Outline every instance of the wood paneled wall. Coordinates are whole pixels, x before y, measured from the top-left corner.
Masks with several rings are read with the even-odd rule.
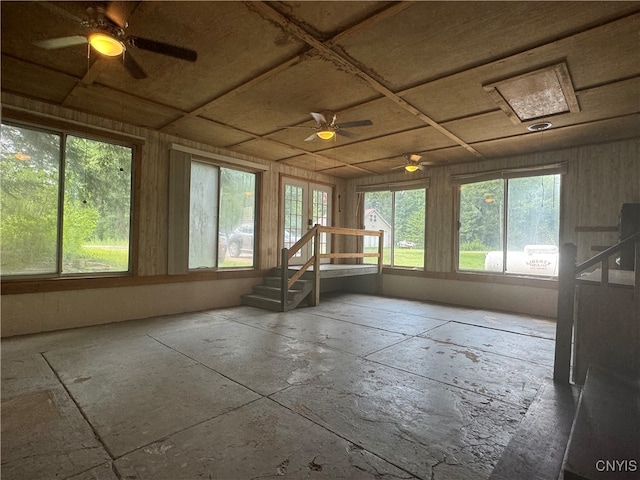
[[[319,175],[306,170],[230,152],[220,148],[133,126],[9,94],[2,92],[2,104],[10,111],[27,112],[40,117],[44,126],[52,119],[69,122],[82,131],[104,131],[106,139],[113,133],[134,137],[143,143],[140,170],[140,188],[138,192],[139,210],[135,215],[139,220],[139,242],[137,275],[142,276],[166,275],[168,270],[167,260],[168,256],[169,166],[169,153],[171,144],[175,143],[204,152],[219,154],[268,166],[266,171],[259,173],[259,232],[260,252],[257,268],[266,269],[277,265],[279,257],[278,238],[279,227],[278,216],[280,179],[282,175],[334,185],[336,193],[344,189],[344,181],[327,175]],[[334,211],[335,224],[340,225],[340,212]]]
[[[612,244],[617,240],[617,232],[594,232],[585,227],[617,227],[622,203],[640,203],[640,138],[473,163],[429,168],[411,175],[400,172],[386,175],[347,180],[316,174],[301,168],[293,167],[230,152],[210,145],[194,142],[8,94],[2,93],[3,114],[14,111],[37,115],[43,119],[43,125],[49,120],[72,122],[80,130],[103,130],[108,138],[110,132],[133,137],[144,144],[140,163],[137,219],[138,245],[136,274],[143,282],[150,277],[168,282],[173,280],[160,278],[167,275],[168,240],[167,231],[169,196],[169,148],[174,143],[206,152],[220,154],[264,165],[268,169],[259,174],[259,253],[256,275],[239,282],[247,285],[258,281],[259,271],[277,265],[279,257],[278,245],[280,192],[281,178],[287,176],[335,186],[334,205],[334,226],[360,228],[362,222],[356,190],[358,185],[389,183],[428,176],[431,180],[427,195],[426,230],[426,270],[405,273],[413,278],[426,277],[421,281],[457,281],[454,274],[454,247],[456,231],[456,193],[450,181],[452,175],[515,167],[564,162],[568,163],[568,173],[563,176],[561,206],[561,242],[577,243],[579,261],[593,255],[591,245]],[[345,238],[335,251],[356,251],[355,241]],[[394,281],[404,289],[403,272],[394,272]],[[120,312],[122,319],[135,318],[136,312]],[[183,287],[198,289],[199,279]],[[464,291],[476,281],[466,278]],[[191,305],[180,305],[180,309],[188,310]],[[448,297],[439,300],[456,301]],[[458,303],[466,304],[461,296]],[[59,297],[51,294],[52,301]],[[203,278],[202,283],[212,279]],[[531,286],[523,284],[525,290]]]
[[[622,203],[640,203],[640,138],[598,145],[591,145],[473,163],[439,167],[429,167],[424,171],[413,174],[410,178],[430,177],[430,187],[427,194],[426,231],[426,272],[454,272],[453,248],[456,234],[456,193],[450,181],[452,175],[472,173],[499,169],[567,162],[569,172],[562,178],[560,243],[570,242],[578,245],[578,261],[584,260],[595,254],[591,247],[595,245],[611,245],[617,242],[618,232],[585,232],[583,227],[617,227]],[[349,181],[347,187],[348,204],[352,206],[357,199],[355,192],[358,185],[389,183],[406,180],[409,174],[395,173],[390,175],[361,178]],[[355,227],[361,222],[355,215],[355,207],[349,209],[344,219],[344,226]]]

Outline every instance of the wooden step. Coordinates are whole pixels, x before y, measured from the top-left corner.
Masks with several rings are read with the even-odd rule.
[[[243,305],[251,306],[264,309],[275,311],[282,311],[281,300],[254,294],[246,294],[241,296],[241,300]],[[289,301],[289,305],[293,304]]]
[[[258,285],[253,287],[253,293],[257,295],[275,299],[280,300],[282,288],[268,285]],[[288,292],[288,296],[290,301],[294,301],[296,296],[304,292],[303,290],[291,289]]]
[[[591,366],[588,371],[576,413],[565,458],[564,473],[564,480],[638,480],[640,476],[640,382],[623,377],[610,370],[597,366]]]
[[[546,379],[542,384],[535,398],[520,424],[519,428],[509,442],[488,480],[556,480],[561,472],[563,459],[578,401],[579,389],[570,385],[554,383],[552,379]]]
[[[269,286],[277,287],[280,288],[281,284],[281,277],[268,276],[263,278],[263,284]],[[308,285],[312,285],[313,282],[310,280],[298,280],[293,285],[290,290],[304,290]]]

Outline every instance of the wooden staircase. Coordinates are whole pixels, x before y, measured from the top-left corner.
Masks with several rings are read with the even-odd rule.
[[[263,284],[254,286],[251,294],[242,295],[242,304],[274,311],[287,311],[297,308],[308,296],[313,290],[313,280],[308,280],[298,279],[293,283],[292,287],[287,289],[287,296],[286,305],[282,306],[282,269],[274,268],[269,275],[263,278]]]
[[[554,381],[545,382],[496,466],[489,480],[640,480],[640,231],[581,264],[576,265],[576,246],[571,244],[562,245],[560,262]],[[634,270],[610,270],[616,255],[624,248],[633,248]],[[579,390],[579,401],[574,402]],[[593,272],[586,271],[599,266]]]
[[[308,305],[314,306],[319,304],[320,292],[320,272],[321,260],[326,259],[332,261],[336,259],[361,259],[367,257],[374,257],[378,259],[376,271],[379,279],[381,278],[384,241],[384,234],[383,230],[377,231],[331,227],[317,224],[310,229],[289,249],[283,248],[281,252],[281,267],[272,269],[269,276],[265,277],[262,285],[253,287],[253,293],[241,296],[242,304],[271,310],[284,312],[296,308],[308,297]],[[348,235],[360,237],[367,236],[373,236],[378,238],[378,253],[365,253],[361,252],[345,253],[322,253],[321,248],[323,235]],[[296,270],[289,269],[289,260],[309,242],[313,242],[313,254],[307,262]],[[302,278],[304,274],[312,279]]]

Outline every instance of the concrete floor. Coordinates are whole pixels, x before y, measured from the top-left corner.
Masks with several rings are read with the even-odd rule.
[[[555,322],[523,316],[355,294],[332,294],[323,298],[320,306],[277,314],[249,307],[221,309],[7,339],[2,341],[2,479],[134,480],[251,479],[272,478],[486,480],[545,379],[552,375]]]

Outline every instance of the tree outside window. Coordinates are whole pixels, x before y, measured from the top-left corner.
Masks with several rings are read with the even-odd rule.
[[[131,212],[132,147],[68,134],[3,123],[1,129],[1,175],[2,189],[0,199],[2,214],[0,226],[2,235],[2,276],[80,274],[129,271],[129,251]]]
[[[364,210],[370,221],[373,215],[376,219],[376,228],[390,232],[385,239],[385,245],[383,251],[383,264],[391,266],[402,267],[424,268],[425,236],[425,222],[426,188],[392,191],[365,192],[364,201]],[[377,251],[377,245],[369,245],[365,244],[364,252],[372,252]],[[366,257],[364,263],[377,263],[377,259]]]
[[[460,185],[460,206],[459,215],[460,225],[458,241],[459,251],[458,266],[460,270],[471,270],[543,276],[556,276],[557,271],[560,207],[560,174],[490,180]]]

